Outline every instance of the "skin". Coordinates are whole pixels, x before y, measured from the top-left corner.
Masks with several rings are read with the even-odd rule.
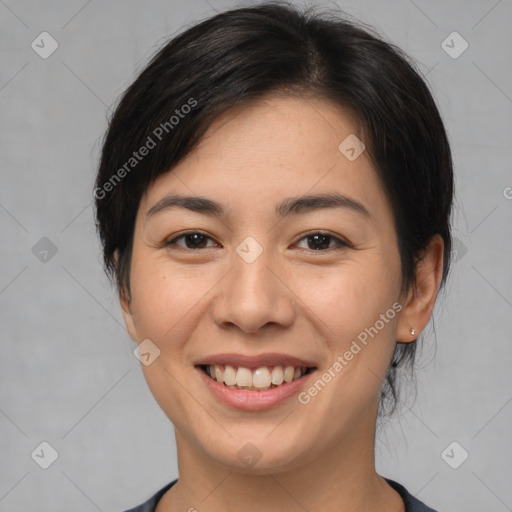
[[[161,498],[156,512],[196,509],[202,511],[270,510],[299,511],[404,511],[403,499],[374,470],[374,437],[379,393],[396,341],[412,342],[428,323],[441,281],[443,241],[434,235],[417,269],[417,286],[400,296],[401,276],[400,260],[390,204],[365,152],[351,162],[337,148],[349,134],[358,134],[357,126],[348,114],[327,100],[269,96],[250,105],[230,110],[215,120],[197,147],[171,171],[153,182],[141,200],[136,220],[130,280],[130,299],[119,297],[130,336],[137,343],[149,338],[162,351],[152,364],[142,367],[151,392],[175,427],[180,481]],[[305,406],[294,396],[271,409],[254,412],[240,411],[218,401],[208,390],[193,365],[199,358],[227,351],[252,355],[277,351],[315,362],[320,376],[349,348],[352,341],[398,301],[403,309]],[[325,209],[279,218],[274,207],[285,198],[336,191],[362,203],[369,212],[368,218],[347,208]],[[147,211],[169,193],[208,197],[222,204],[229,214],[224,218],[172,207],[148,218]],[[253,263],[246,263],[235,250],[248,235],[254,238],[264,251]],[[249,468],[236,455],[249,441],[257,447],[262,458]],[[163,246],[187,230],[200,230],[208,235],[198,250],[187,237]],[[322,229],[333,235],[319,251],[309,237]],[[337,246],[336,239],[349,241],[352,246]]]

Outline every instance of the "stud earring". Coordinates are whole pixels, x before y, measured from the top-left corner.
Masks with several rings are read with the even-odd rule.
[[[416,334],[416,330],[413,328],[410,329],[410,334],[414,336]]]

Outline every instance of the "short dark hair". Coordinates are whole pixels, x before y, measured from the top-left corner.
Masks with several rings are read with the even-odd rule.
[[[226,110],[272,94],[329,99],[352,114],[359,125],[367,152],[392,207],[402,267],[402,292],[415,285],[415,268],[430,238],[438,233],[444,241],[443,285],[448,274],[451,252],[450,218],[453,194],[453,176],[451,152],[441,117],[427,85],[415,66],[401,50],[378,36],[371,28],[333,12],[320,14],[312,7],[303,10],[280,2],[267,2],[256,6],[231,9],[204,20],[178,35],[161,48],[122,96],[112,116],[105,136],[94,190],[97,227],[102,244],[105,272],[116,282],[119,293],[128,299],[130,295],[130,268],[135,219],[141,198],[149,186],[158,176],[168,172],[193,149],[213,121]],[[416,346],[415,342],[397,343],[381,394],[381,407],[388,398],[395,411],[398,394],[396,375],[400,367],[413,367]]]

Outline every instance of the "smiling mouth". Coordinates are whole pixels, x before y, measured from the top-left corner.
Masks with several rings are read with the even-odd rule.
[[[198,366],[208,377],[225,386],[232,389],[251,391],[264,391],[276,388],[297,380],[314,371],[317,367],[293,366],[263,366],[253,369],[237,366],[218,364],[211,365],[200,365]]]

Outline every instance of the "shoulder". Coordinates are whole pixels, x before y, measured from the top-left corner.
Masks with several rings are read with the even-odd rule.
[[[169,488],[170,488],[177,482],[177,478],[175,480],[169,483],[162,488],[158,491],[150,498],[146,501],[140,505],[125,511],[126,512],[154,512],[156,508],[158,502]]]
[[[436,512],[435,510],[429,507],[410,494],[405,487],[398,483],[392,480],[385,478],[389,485],[399,493],[403,500],[406,508],[406,512]]]

